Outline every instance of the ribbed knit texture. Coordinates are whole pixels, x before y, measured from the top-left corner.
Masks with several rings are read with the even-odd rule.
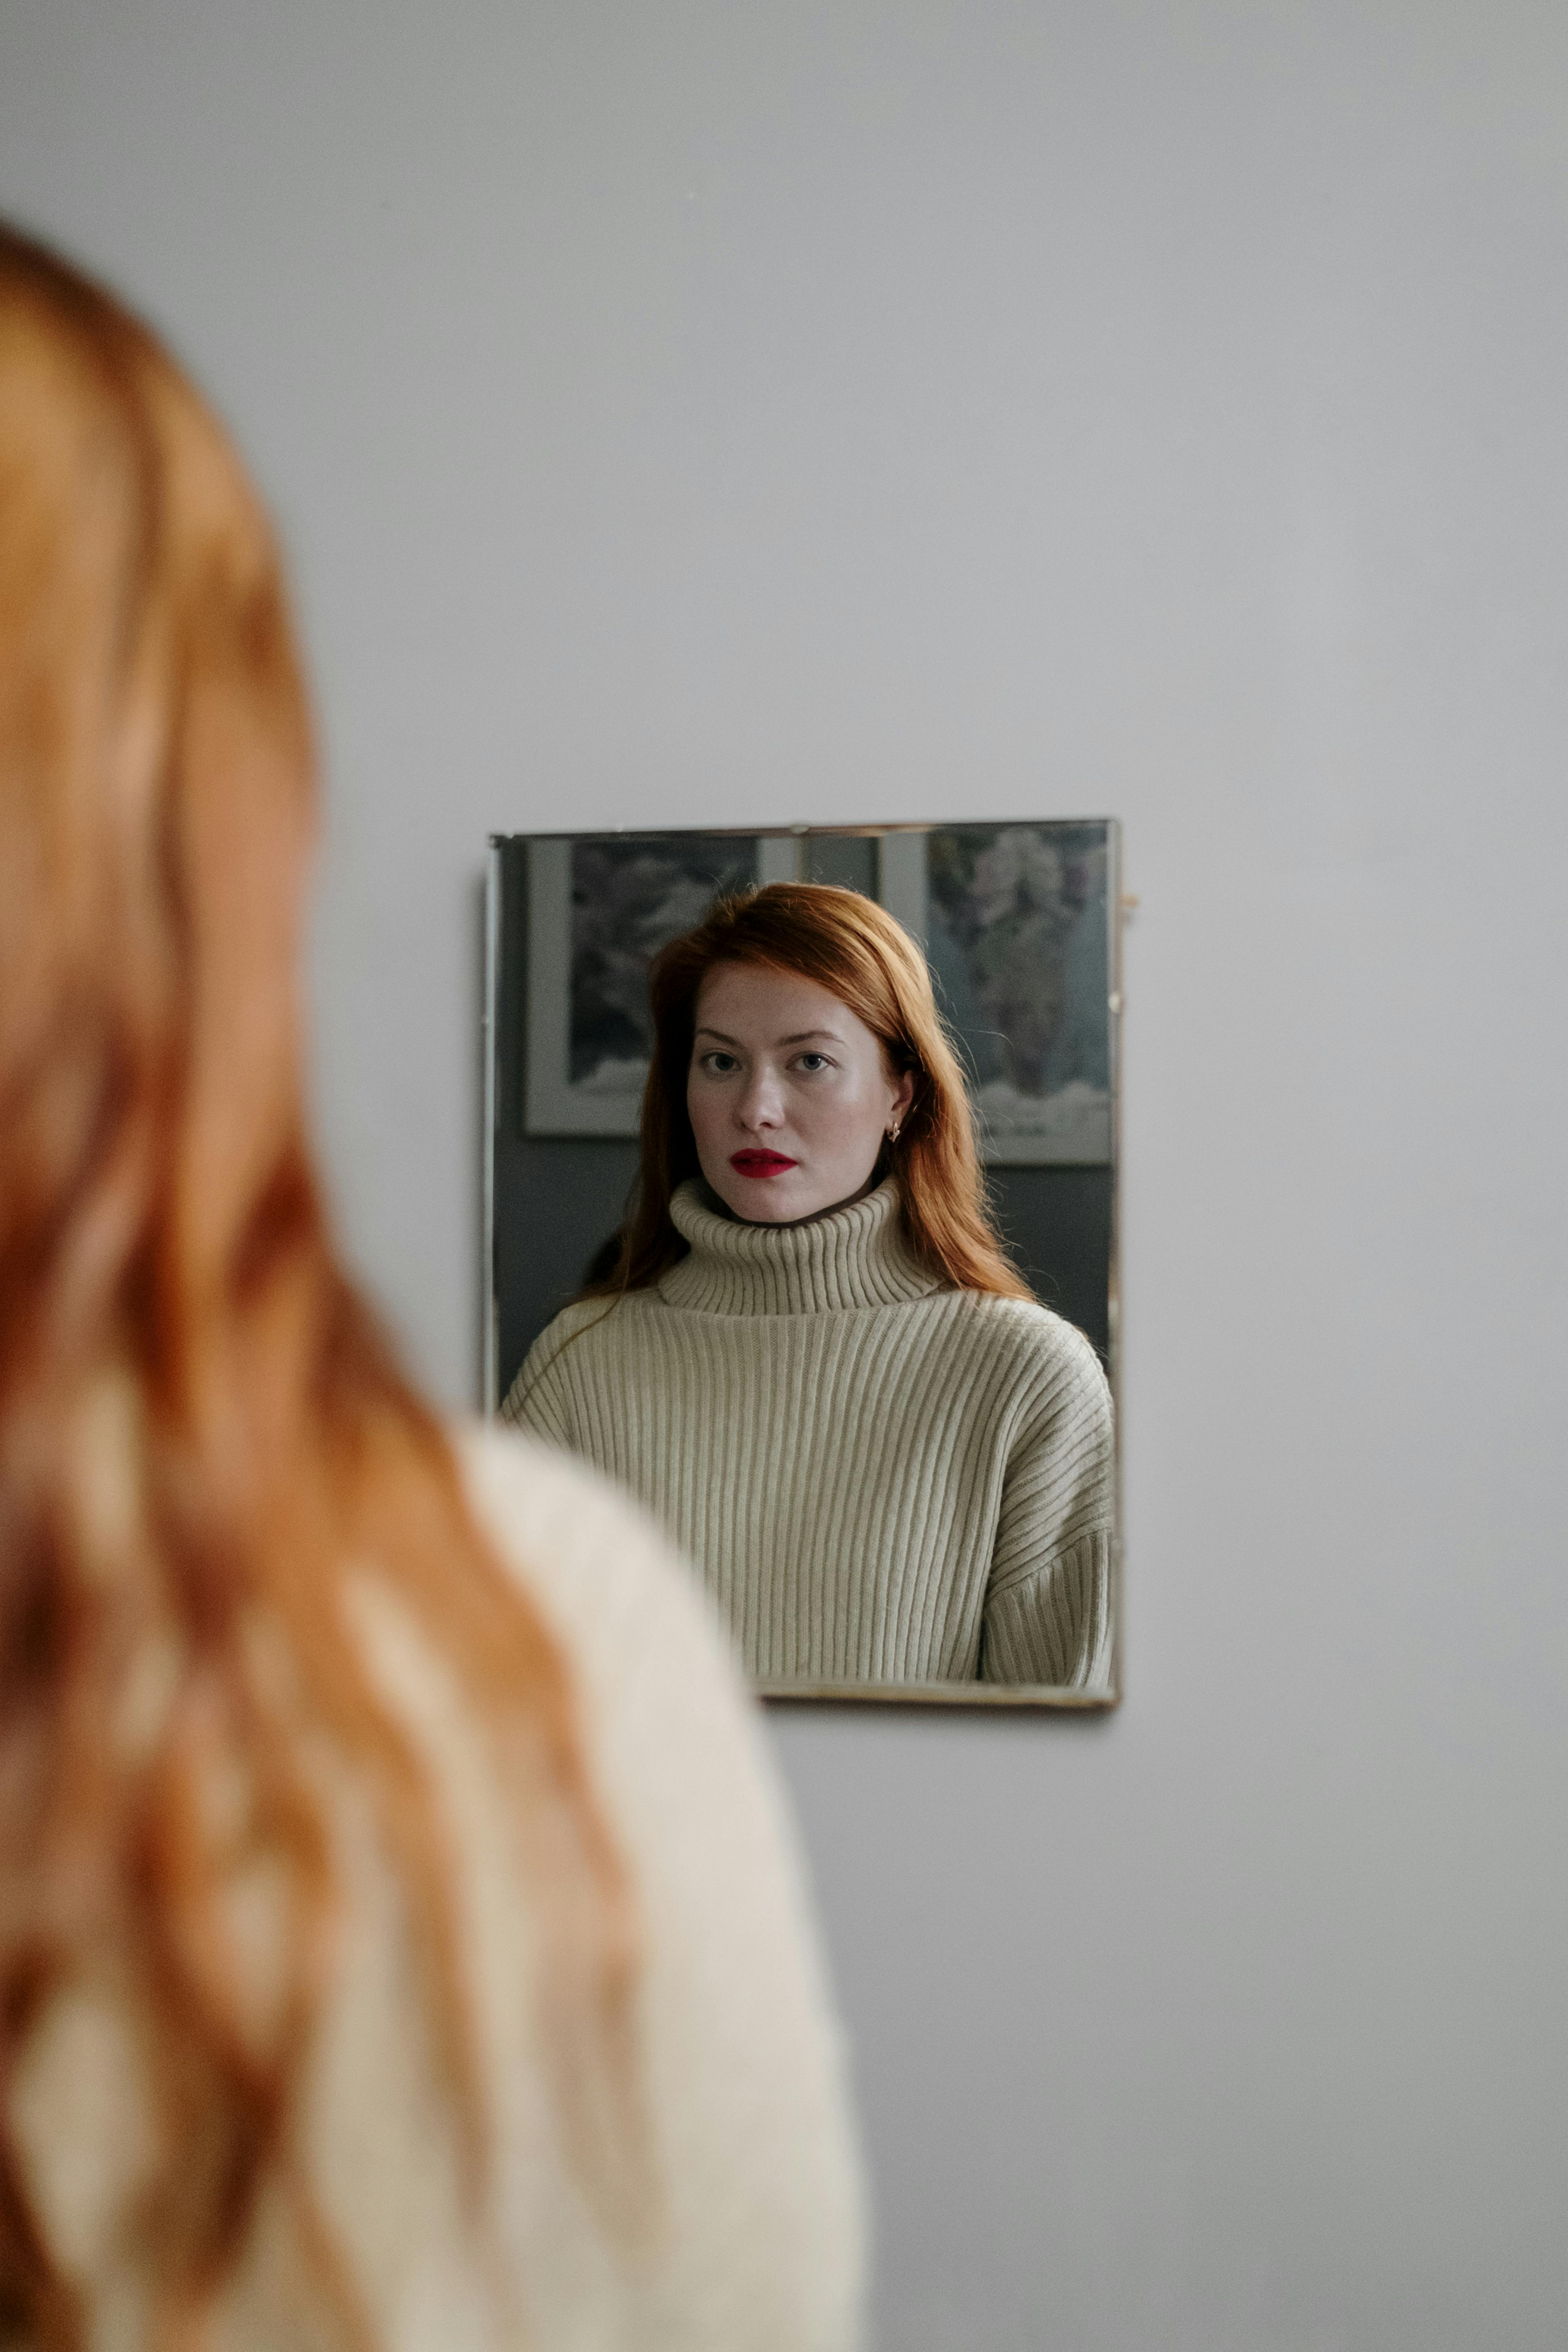
[[[690,1253],[653,1288],[568,1307],[536,1341],[502,1408],[503,1417],[584,1457],[640,1497],[701,1570],[754,1678],[772,1684],[988,1680],[1097,1689],[1109,1685],[1113,1452],[1110,1396],[1096,1355],[1080,1332],[1037,1304],[944,1286],[912,1257],[901,1236],[897,1183],[890,1180],[862,1202],[810,1223],[782,1229],[740,1223],[720,1213],[704,1185],[681,1186],[671,1214]]]

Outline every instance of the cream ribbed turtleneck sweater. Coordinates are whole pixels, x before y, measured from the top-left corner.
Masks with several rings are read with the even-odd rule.
[[[810,1223],[781,1229],[731,1220],[698,1181],[679,1189],[671,1214],[690,1252],[653,1287],[569,1307],[536,1341],[502,1408],[504,1417],[584,1457],[640,1497],[700,1568],[754,1677],[770,1684],[986,1680],[1105,1689],[1109,1684],[1113,1444],[1109,1394],[1095,1352],[1078,1330],[1037,1304],[945,1286],[912,1257],[902,1238],[897,1184],[890,1180],[861,1202]]]

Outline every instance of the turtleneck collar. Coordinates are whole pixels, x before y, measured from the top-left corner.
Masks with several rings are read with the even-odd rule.
[[[698,1179],[684,1182],[671,1198],[671,1219],[691,1253],[659,1280],[659,1295],[672,1307],[697,1313],[798,1315],[825,1310],[879,1307],[914,1299],[943,1286],[910,1254],[901,1235],[897,1181],[889,1178],[860,1202],[802,1224],[780,1227],[740,1222],[714,1209],[711,1192]]]

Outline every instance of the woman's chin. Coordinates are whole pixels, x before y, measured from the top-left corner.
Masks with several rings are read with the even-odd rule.
[[[764,1177],[746,1177],[726,1165],[717,1178],[704,1171],[709,1188],[731,1215],[743,1222],[766,1224],[790,1223],[817,1213],[822,1187],[802,1179],[795,1168]]]
[[[870,1188],[868,1183],[844,1193],[840,1182],[825,1183],[805,1179],[796,1170],[766,1178],[746,1178],[726,1168],[721,1184],[708,1179],[710,1189],[736,1220],[761,1225],[798,1224],[855,1202]]]
[[[796,1188],[783,1177],[746,1180],[731,1176],[719,1195],[734,1216],[745,1222],[759,1223],[785,1223],[816,1213],[815,1188]]]

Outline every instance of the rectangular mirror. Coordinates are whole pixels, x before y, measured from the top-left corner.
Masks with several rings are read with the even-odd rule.
[[[1121,1603],[1115,1435],[1119,835],[1111,819],[847,828],[493,836],[487,900],[486,1408],[585,1458],[651,1508],[698,1570],[763,1693],[786,1698],[1104,1707],[1118,1696]],[[636,1219],[644,1093],[663,1106],[650,1130],[650,1193]],[[657,1020],[649,972],[665,957]]]

